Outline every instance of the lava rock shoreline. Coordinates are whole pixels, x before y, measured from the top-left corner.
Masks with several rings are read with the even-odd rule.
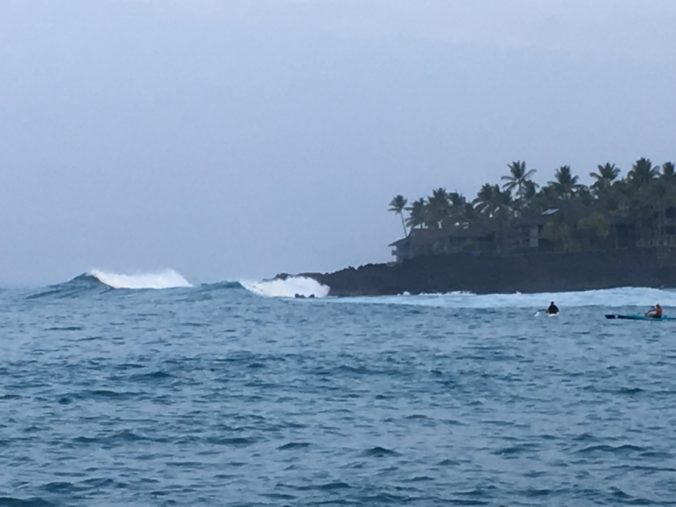
[[[466,253],[420,257],[397,263],[383,263],[367,264],[356,268],[350,267],[329,273],[303,273],[295,276],[306,276],[330,287],[329,296],[397,295],[406,292],[411,294],[465,291],[480,294],[521,292],[526,293],[589,290],[632,286],[637,287],[676,287],[676,250],[661,248],[635,248],[589,252],[512,254],[508,255]],[[293,275],[281,274],[275,278],[284,278]]]

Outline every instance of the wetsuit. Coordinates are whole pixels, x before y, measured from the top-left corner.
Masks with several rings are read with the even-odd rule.
[[[550,314],[555,314],[559,313],[559,310],[557,306],[551,303],[547,309],[547,313]]]

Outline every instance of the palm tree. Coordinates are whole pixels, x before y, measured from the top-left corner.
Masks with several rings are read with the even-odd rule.
[[[583,185],[577,183],[578,179],[578,176],[572,176],[570,166],[566,165],[557,168],[555,175],[555,181],[549,182],[558,197],[565,199],[571,199],[576,193],[576,192],[583,188]]]
[[[484,183],[478,192],[476,197],[473,202],[478,212],[484,214],[488,214],[490,217],[491,211],[491,206],[494,199],[494,194],[495,194],[497,185],[492,185],[489,183]]]
[[[509,192],[503,192],[497,184],[493,185],[486,183],[480,189],[474,201],[477,211],[492,218],[499,217],[503,217],[507,215],[510,207],[511,201]]]
[[[663,182],[668,183],[672,183],[676,182],[676,171],[674,163],[669,161],[662,164],[662,170],[658,178]]]
[[[654,213],[654,206],[656,197],[655,188],[659,171],[659,167],[653,165],[650,159],[644,158],[640,158],[632,165],[632,169],[628,172],[624,180],[623,190],[625,206],[630,210],[635,222],[636,226],[644,233],[651,229],[651,224]]]
[[[628,173],[626,179],[632,189],[637,191],[654,180],[657,176],[659,172],[659,168],[653,165],[650,159],[645,158],[641,158],[633,164],[632,168]]]
[[[491,218],[495,227],[494,238],[496,250],[499,250],[505,226],[511,210],[511,194],[507,191],[502,191],[497,184],[493,185],[486,183],[480,189],[474,202],[479,213]]]
[[[422,227],[426,222],[426,207],[427,205],[425,199],[421,198],[413,202],[411,206],[406,209],[409,211],[409,216],[405,223],[412,228],[418,227]]]
[[[597,167],[597,172],[592,172],[589,174],[595,181],[590,187],[593,193],[596,198],[601,198],[606,196],[615,182],[620,173],[620,169],[613,164],[608,162],[602,165],[600,163]]]
[[[405,220],[403,215],[403,211],[407,204],[407,199],[400,195],[396,195],[391,201],[389,205],[390,207],[388,210],[400,215],[404,232],[404,236],[407,236],[408,233],[406,227]]]
[[[558,199],[558,195],[554,187],[554,183],[550,182],[549,184],[541,188],[536,194],[533,200],[534,207],[544,210],[550,208],[554,206]]]
[[[467,199],[461,194],[457,192],[450,192],[447,196],[449,205],[448,214],[448,221],[452,223],[456,223],[464,221],[467,217]]]
[[[477,215],[477,211],[472,201],[470,201],[465,203],[463,211],[463,217],[465,221],[470,221],[470,222],[476,219]]]
[[[507,181],[502,185],[503,190],[510,192],[515,188],[517,189],[516,196],[520,198],[524,197],[524,193],[531,176],[537,171],[534,169],[527,170],[525,161],[515,161],[507,165],[510,170],[510,175],[502,176],[501,179]]]
[[[525,182],[521,196],[524,201],[527,202],[531,201],[535,196],[537,192],[538,185],[531,180]]]
[[[434,189],[432,194],[428,199],[427,204],[428,214],[427,218],[430,225],[433,225],[439,229],[446,220],[447,220],[450,207],[447,191],[443,188],[439,188],[435,190]]]
[[[666,215],[667,209],[676,205],[676,170],[673,162],[668,161],[663,164],[657,179],[652,182],[650,186],[650,201],[657,216],[657,231],[658,239],[664,239],[667,216]]]

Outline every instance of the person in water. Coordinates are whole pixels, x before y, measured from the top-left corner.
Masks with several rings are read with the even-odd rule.
[[[555,305],[556,304],[552,301],[546,311],[547,314],[558,314],[559,312],[559,308]]]
[[[662,312],[663,314],[662,308],[659,303],[654,306],[647,312],[645,314],[646,317],[660,319],[662,318]]]

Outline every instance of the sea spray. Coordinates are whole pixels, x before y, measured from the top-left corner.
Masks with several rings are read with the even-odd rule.
[[[268,297],[293,297],[297,296],[310,297],[324,297],[328,295],[330,288],[309,277],[288,277],[284,279],[278,278],[269,280],[254,282],[241,282],[242,286],[248,290],[258,295]]]

